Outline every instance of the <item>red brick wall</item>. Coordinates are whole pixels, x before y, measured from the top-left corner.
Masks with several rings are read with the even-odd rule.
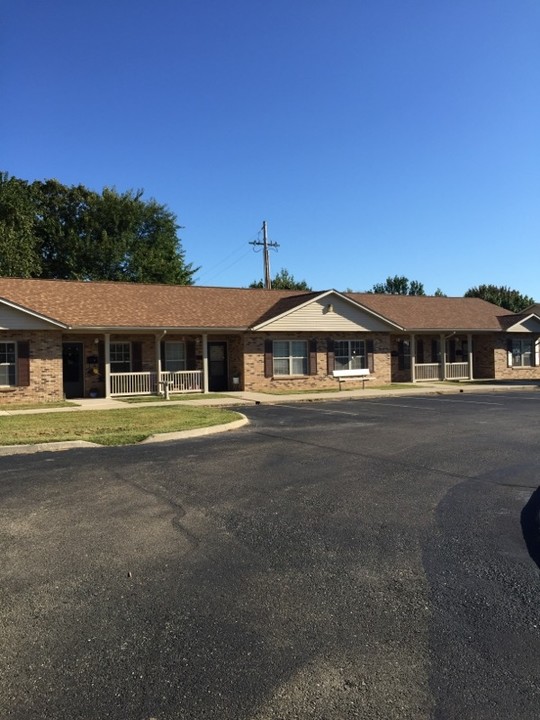
[[[0,405],[6,405],[28,403],[39,403],[59,401],[63,400],[62,375],[62,340],[61,331],[1,331],[0,340],[7,342],[29,341],[30,359],[30,386],[21,387],[0,387]]]
[[[493,379],[496,377],[495,372],[495,357],[494,348],[497,342],[496,334],[491,334],[473,335],[473,377],[476,379]]]
[[[540,380],[540,367],[535,366],[529,367],[512,366],[508,368],[507,345],[507,336],[502,337],[497,337],[495,342],[494,355],[495,376],[497,379],[520,380]],[[530,339],[533,337],[528,334],[513,334],[511,337],[518,339]]]
[[[244,348],[243,389],[250,391],[263,391],[272,392],[302,390],[312,390],[330,388],[336,389],[339,382],[327,373],[327,342],[328,334],[298,333],[289,333],[281,335],[266,333],[244,335]],[[312,375],[288,377],[284,376],[269,378],[264,378],[264,343],[266,339],[279,340],[317,340],[317,375]],[[384,333],[339,333],[339,339],[345,340],[358,339],[374,341],[374,372],[371,377],[370,384],[386,384],[391,382],[390,337]],[[362,381],[350,381],[347,382],[347,388],[362,387]]]

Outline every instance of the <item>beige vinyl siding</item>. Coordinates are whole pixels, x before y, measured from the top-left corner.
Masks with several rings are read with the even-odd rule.
[[[533,317],[529,317],[520,322],[519,322],[512,326],[511,332],[521,332],[540,333],[540,319]]]
[[[328,296],[321,300],[317,300],[284,316],[264,326],[264,332],[311,332],[315,331],[332,333],[339,332],[363,331],[370,332],[388,332],[389,326],[378,318],[338,298]],[[333,306],[330,312],[328,305]]]
[[[31,330],[54,329],[51,324],[32,315],[4,304],[0,300],[0,330]]]

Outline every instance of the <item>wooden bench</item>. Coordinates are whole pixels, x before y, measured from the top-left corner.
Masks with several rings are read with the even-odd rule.
[[[366,368],[364,369],[353,369],[333,370],[333,377],[338,379],[340,391],[342,382],[349,380],[353,380],[357,379],[362,381],[362,389],[366,388],[365,387],[365,382],[371,379],[370,376],[370,370]]]

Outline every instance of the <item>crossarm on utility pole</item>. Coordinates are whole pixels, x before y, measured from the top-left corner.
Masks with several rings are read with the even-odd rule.
[[[279,244],[275,242],[269,242],[267,235],[267,222],[263,220],[262,232],[263,230],[263,241],[258,240],[249,242],[254,246],[263,246],[264,284],[265,289],[271,289],[271,277],[270,270],[269,251],[268,253],[269,248],[278,248]]]

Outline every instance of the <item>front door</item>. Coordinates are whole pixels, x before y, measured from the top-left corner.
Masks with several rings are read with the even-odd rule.
[[[78,398],[83,397],[84,393],[83,358],[83,343],[63,343],[63,385],[64,393],[66,398]]]
[[[227,342],[208,342],[208,352],[209,386],[209,390],[213,392],[219,392],[228,390]]]

